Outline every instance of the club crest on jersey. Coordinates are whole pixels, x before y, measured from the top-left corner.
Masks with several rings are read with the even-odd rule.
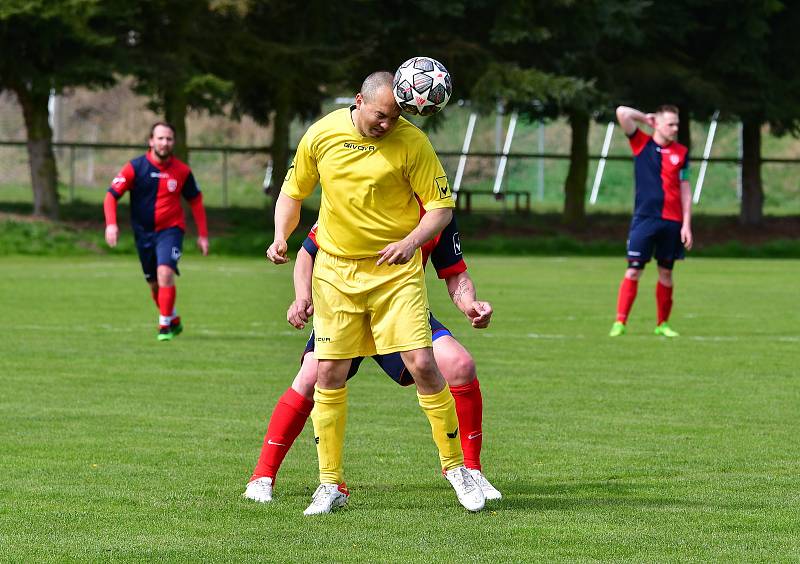
[[[173,192],[177,189],[178,185],[178,183],[176,179],[169,179],[167,183],[167,185],[168,191]]]
[[[437,189],[439,193],[439,199],[445,199],[451,196],[451,193],[447,178],[446,176],[441,176],[434,179]]]
[[[673,165],[678,165],[678,164],[680,161],[680,157],[676,154],[671,154],[670,157],[670,161],[672,164]]]

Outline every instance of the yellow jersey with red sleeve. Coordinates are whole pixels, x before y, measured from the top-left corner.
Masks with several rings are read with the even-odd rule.
[[[401,240],[419,224],[419,204],[427,211],[440,208],[451,208],[455,206],[445,172],[427,136],[402,116],[390,133],[378,139],[361,136],[351,118],[352,107],[332,112],[311,126],[299,143],[294,161],[283,183],[282,192],[292,199],[303,200],[313,192],[318,182],[322,188],[319,221],[318,244],[321,249],[331,255],[354,259],[373,257],[388,244]]]

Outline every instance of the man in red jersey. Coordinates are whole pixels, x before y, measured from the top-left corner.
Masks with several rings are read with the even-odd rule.
[[[608,335],[615,337],[625,334],[627,320],[635,298],[643,269],[654,253],[658,263],[658,280],[656,288],[657,318],[655,334],[670,337],[680,336],[667,324],[672,306],[673,279],[672,272],[675,260],[684,259],[685,250],[691,249],[693,242],[691,226],[691,188],[688,178],[688,149],[676,141],[679,124],[678,108],[671,105],[662,105],[652,114],[645,114],[635,109],[620,105],[616,111],[618,121],[629,140],[634,157],[635,173],[635,207],[627,245],[628,265],[618,295],[617,317]],[[637,125],[644,124],[653,129],[653,135],[647,135]]]
[[[170,340],[181,332],[183,327],[175,308],[176,295],[175,275],[179,273],[177,265],[182,253],[183,238],[186,226],[180,199],[181,195],[189,202],[199,235],[196,243],[205,257],[208,253],[209,246],[206,216],[201,193],[189,166],[173,156],[174,140],[174,128],[166,122],[158,122],[151,127],[148,152],[128,162],[112,181],[104,202],[106,243],[113,248],[117,245],[119,233],[116,216],[118,199],[126,192],[130,191],[131,223],[142,268],[153,298],[159,310],[159,328],[157,337],[159,341]]]
[[[450,388],[454,398],[465,465],[487,500],[499,500],[503,496],[488,480],[482,472],[480,457],[483,437],[482,418],[482,395],[473,358],[445,326],[430,314],[434,358]],[[270,418],[259,460],[243,495],[253,501],[272,502],[275,477],[285,456],[304,426],[314,405],[313,397],[318,362],[313,354],[315,342],[313,331],[301,356],[301,367],[291,386],[283,394],[276,405]],[[421,247],[424,266],[430,258],[439,278],[444,281],[455,306],[465,315],[475,329],[488,328],[493,311],[490,303],[477,300],[475,287],[463,258],[457,224],[454,217],[443,231]],[[287,312],[287,322],[301,330],[314,312],[311,297],[311,279],[314,258],[318,249],[316,241],[317,226],[313,227],[297,256],[294,277],[296,298]],[[413,381],[399,353],[376,355],[372,358],[389,377],[402,386],[409,386]],[[356,374],[363,358],[358,358],[353,361],[348,374],[348,379]]]

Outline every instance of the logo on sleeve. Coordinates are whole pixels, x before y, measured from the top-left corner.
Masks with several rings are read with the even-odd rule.
[[[439,199],[445,199],[451,197],[451,193],[447,178],[447,176],[435,177],[435,184],[439,193]]]
[[[123,176],[116,176],[112,181],[112,187],[116,188],[126,183],[126,178]]]
[[[284,181],[288,182],[291,178],[295,167],[294,161],[289,167],[286,174]]]
[[[453,236],[453,240],[454,252],[457,255],[461,255],[462,253],[459,233],[455,233]]]

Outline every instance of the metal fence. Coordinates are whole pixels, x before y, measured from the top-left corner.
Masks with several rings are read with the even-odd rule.
[[[497,187],[499,162],[506,157],[500,191],[528,193],[536,208],[557,210],[563,202],[563,184],[566,177],[569,155],[549,152],[524,153],[437,151],[449,176],[453,180],[461,168],[460,188],[490,195]],[[190,146],[191,165],[208,205],[224,207],[262,206],[265,201],[265,187],[271,175],[270,147]],[[110,182],[125,162],[147,150],[141,144],[56,142],[54,146],[57,161],[62,198],[72,201],[100,202]],[[738,209],[740,159],[736,157],[711,157],[699,207],[710,212],[731,213]],[[800,159],[782,158],[764,158],[762,169],[766,191],[765,210],[782,213],[800,213],[800,189],[796,169]],[[0,141],[0,201],[31,201],[31,194],[26,143],[22,141]],[[625,210],[630,208],[632,195],[632,169],[630,155],[607,155],[596,206],[588,206],[589,211]],[[513,200],[486,197],[474,200],[473,209],[513,209]],[[588,182],[590,186],[601,159],[601,154],[592,154]]]

